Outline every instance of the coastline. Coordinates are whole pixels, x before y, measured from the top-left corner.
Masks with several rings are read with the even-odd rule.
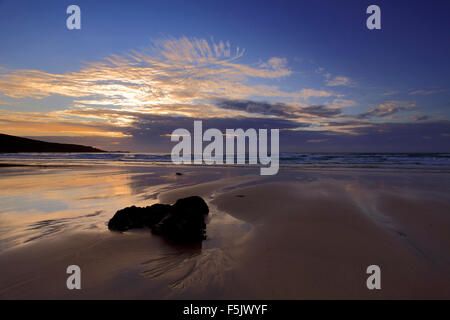
[[[2,177],[1,183],[9,186],[9,198],[33,191],[48,197],[55,189],[65,196],[67,210],[52,208],[37,215],[35,219],[19,219],[16,223],[29,224],[16,232],[15,243],[0,252],[0,271],[4,276],[0,282],[0,299],[94,298],[157,299],[317,299],[415,299],[450,299],[450,283],[445,282],[450,266],[446,251],[450,246],[449,185],[439,172],[384,172],[380,170],[307,170],[285,167],[277,177],[260,177],[254,168],[229,168],[152,166],[144,168],[137,167],[65,168],[35,169],[35,174],[11,173],[11,177]],[[180,247],[167,243],[145,230],[122,233],[109,233],[105,224],[115,211],[125,206],[157,203],[172,203],[179,198],[195,194],[204,197],[210,207],[211,214],[207,229],[208,239],[199,247]],[[82,291],[67,291],[65,267],[77,263],[82,269]],[[382,291],[369,291],[366,287],[366,266],[377,263],[382,269]],[[15,225],[1,214],[2,227]],[[421,221],[424,214],[428,215],[426,224]],[[98,177],[108,177],[106,182]],[[175,171],[183,172],[177,177]]]

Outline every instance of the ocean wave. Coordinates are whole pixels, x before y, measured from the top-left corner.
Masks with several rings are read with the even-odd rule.
[[[280,165],[296,165],[310,167],[336,167],[397,168],[429,168],[450,169],[450,153],[280,153]],[[172,163],[170,154],[138,153],[13,153],[9,154],[0,154],[0,163],[43,164],[41,165],[64,164],[112,164],[137,165],[168,164]],[[247,162],[248,164],[248,155],[246,155]]]

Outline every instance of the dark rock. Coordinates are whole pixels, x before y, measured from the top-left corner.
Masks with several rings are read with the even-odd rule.
[[[209,209],[203,198],[196,196],[186,198],[177,200],[174,205],[162,204],[157,204],[143,208],[134,206],[125,208],[118,211],[108,223],[108,229],[115,231],[124,231],[135,228],[142,228],[147,227],[151,229],[153,233],[166,237],[174,242],[183,243],[190,243],[205,240],[206,227],[205,218],[209,214]]]
[[[167,215],[171,206],[164,204],[154,204],[156,205],[148,206],[143,208],[134,206],[129,207],[119,210],[108,223],[108,228],[111,230],[120,231],[124,231],[135,228],[139,228],[148,227],[150,228],[159,222]]]
[[[176,172],[176,175],[179,176],[184,175],[182,173],[178,172]]]

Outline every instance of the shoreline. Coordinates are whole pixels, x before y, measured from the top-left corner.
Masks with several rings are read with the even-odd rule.
[[[183,170],[208,168],[217,169],[246,169],[253,170],[257,175],[257,170],[262,167],[259,165],[243,165],[233,164],[228,165],[224,164],[220,165],[190,164],[182,164],[178,165],[166,162],[144,163],[122,163],[118,162],[102,163],[84,163],[81,161],[72,161],[75,163],[58,164],[49,162],[37,163],[28,163],[31,161],[25,161],[17,163],[11,162],[6,163],[0,161],[0,168],[12,168],[16,167],[43,168],[103,168],[107,167],[112,168],[123,167],[146,168],[157,168],[162,167],[184,169]],[[397,173],[401,174],[410,173],[450,173],[450,168],[427,167],[422,165],[414,167],[397,167],[391,166],[387,167],[375,166],[340,166],[328,165],[320,166],[296,164],[280,164],[279,171],[285,171],[338,172],[358,172]]]
[[[254,174],[254,168],[210,168],[156,166],[150,168],[108,167],[101,171],[94,168],[78,170],[77,183],[64,184],[71,174],[65,170],[57,170],[47,190],[67,188],[66,196],[71,197],[80,192],[68,206],[81,202],[80,209],[87,207],[86,215],[67,213],[70,219],[59,213],[47,223],[29,222],[39,237],[23,245],[13,247],[0,253],[0,271],[4,276],[0,282],[0,299],[28,298],[99,299],[103,298],[148,299],[397,299],[450,299],[450,283],[443,282],[450,268],[447,252],[450,245],[450,237],[447,232],[450,225],[449,183],[439,174],[427,172],[410,173],[349,170],[336,172],[324,170],[289,170],[276,177],[264,177]],[[117,209],[135,204],[170,203],[188,195],[200,195],[208,202],[211,214],[207,228],[208,239],[198,247],[184,248],[167,243],[145,230],[120,234],[108,232],[105,224]],[[83,272],[82,291],[75,292],[65,289],[65,267],[70,264],[79,264]],[[365,285],[367,276],[365,268],[372,264],[379,264],[382,271],[382,291],[369,291]],[[17,177],[17,197],[24,193],[20,173]],[[48,181],[47,174],[36,174],[36,181]],[[95,177],[105,174],[110,177],[106,184]],[[93,205],[104,209],[92,217]],[[427,224],[421,223],[423,214],[427,214]],[[41,185],[37,191],[48,193]],[[174,171],[181,171],[184,175],[176,176]],[[94,200],[85,199],[84,193]]]

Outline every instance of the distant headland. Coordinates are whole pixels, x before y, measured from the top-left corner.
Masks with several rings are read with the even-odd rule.
[[[54,143],[31,139],[13,136],[4,134],[0,134],[0,153],[4,153],[41,152],[93,152],[107,152],[90,146],[86,146],[74,144],[70,144]]]

